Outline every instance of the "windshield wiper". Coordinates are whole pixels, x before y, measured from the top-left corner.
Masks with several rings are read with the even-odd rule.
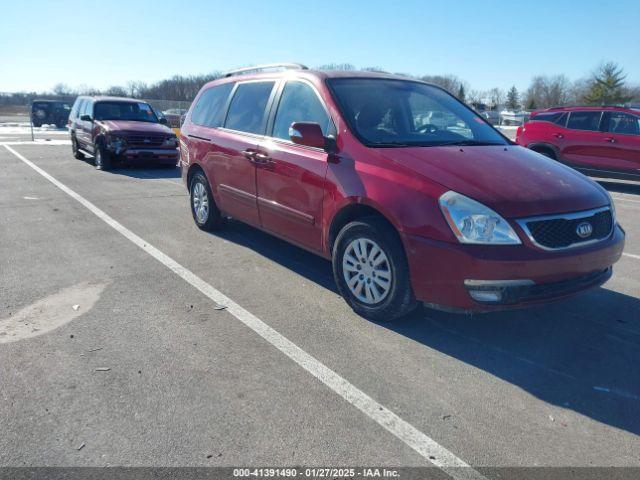
[[[502,146],[505,144],[493,142],[484,142],[473,140],[458,140],[460,141],[445,142],[439,143],[433,146]]]
[[[372,143],[368,144],[368,146],[373,148],[382,147],[412,147],[417,145],[403,142],[375,142],[377,143]]]

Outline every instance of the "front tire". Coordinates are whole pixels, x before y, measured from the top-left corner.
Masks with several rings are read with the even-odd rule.
[[[193,218],[199,229],[206,231],[213,231],[221,229],[224,226],[225,220],[215,203],[208,180],[202,172],[196,172],[192,177],[190,183],[190,205]]]
[[[376,321],[391,321],[409,314],[417,305],[411,288],[408,265],[401,241],[396,231],[382,218],[368,217],[348,223],[339,233],[334,244],[332,263],[335,281],[342,296],[355,312],[364,317]]]
[[[84,154],[80,151],[77,139],[75,136],[72,136],[71,143],[72,141],[72,150],[74,158],[81,160],[85,158]]]
[[[112,169],[112,160],[111,155],[101,143],[99,143],[94,146],[95,156],[94,162],[97,170],[101,170],[106,171]]]

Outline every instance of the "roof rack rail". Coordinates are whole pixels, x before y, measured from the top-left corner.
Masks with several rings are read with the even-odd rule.
[[[578,108],[630,108],[625,105],[617,104],[595,105],[582,105],[576,104],[578,105],[567,105],[553,106],[545,108],[545,110],[563,109]]]
[[[296,63],[276,63],[272,64],[266,64],[249,67],[241,68],[228,71],[224,74],[224,78],[247,73],[252,72],[257,72],[266,70],[277,69],[295,69],[308,70],[308,67],[302,64]]]

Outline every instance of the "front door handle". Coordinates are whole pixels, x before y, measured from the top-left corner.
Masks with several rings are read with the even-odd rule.
[[[607,137],[603,140],[610,143],[615,143],[617,142],[616,138],[612,137]]]
[[[248,149],[241,152],[243,156],[253,163],[254,162],[254,158],[257,153],[256,151],[251,149]]]
[[[272,162],[270,157],[264,153],[256,152],[253,157],[253,159],[254,163],[260,165],[264,165]]]
[[[556,133],[552,135],[555,136],[553,137],[560,139],[564,138],[564,135],[561,133]]]

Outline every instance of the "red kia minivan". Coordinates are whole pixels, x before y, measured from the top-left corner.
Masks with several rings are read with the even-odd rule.
[[[217,230],[231,216],[331,260],[335,281],[342,296],[356,312],[370,319],[389,320],[405,315],[420,302],[435,307],[461,311],[480,311],[523,306],[565,297],[602,284],[611,276],[612,266],[622,254],[625,233],[616,222],[612,200],[605,189],[575,170],[509,141],[478,115],[441,88],[412,79],[371,72],[322,72],[287,63],[282,71],[272,68],[236,71],[205,85],[193,102],[181,130],[181,169],[189,191],[193,221],[203,230]],[[429,121],[434,118],[448,118],[446,125]]]
[[[588,175],[633,180],[640,180],[640,110],[620,107],[557,107],[532,113],[530,121],[517,129],[516,142],[542,154],[567,164]]]

